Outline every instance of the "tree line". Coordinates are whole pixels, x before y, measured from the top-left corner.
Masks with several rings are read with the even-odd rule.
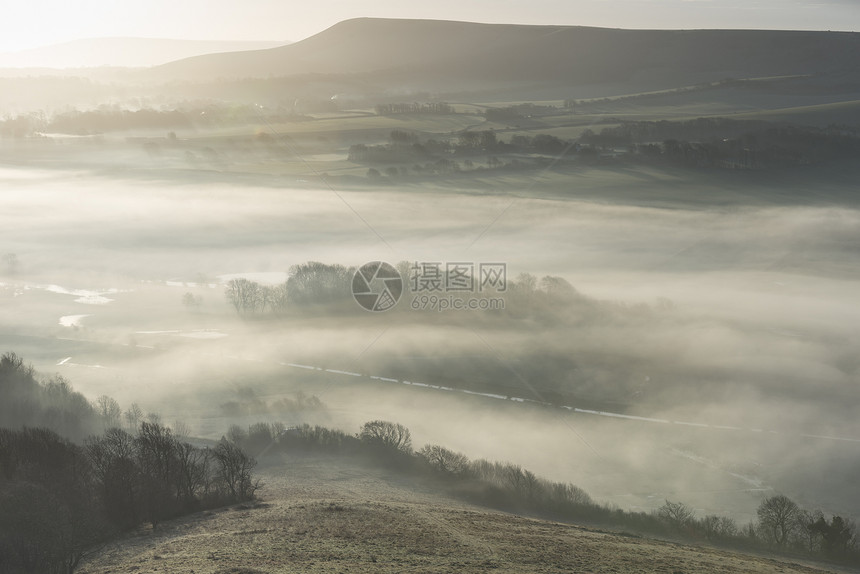
[[[30,136],[36,133],[58,133],[80,135],[86,135],[137,129],[161,129],[186,128],[192,126],[192,120],[187,113],[177,110],[163,111],[146,108],[131,110],[108,107],[83,111],[75,110],[59,113],[50,117],[40,114],[32,114],[10,118],[0,122],[0,136],[9,137],[21,137]]]
[[[728,517],[713,515],[697,518],[694,509],[681,502],[666,501],[657,511],[657,516],[675,532],[687,538],[705,538],[711,541],[719,541],[752,547],[773,548],[784,551],[792,551],[811,555],[843,560],[853,563],[860,563],[860,546],[854,522],[842,516],[834,514],[828,519],[822,510],[811,511],[804,509],[785,494],[775,494],[762,500],[756,511],[757,520],[741,527]]]
[[[289,267],[287,282],[275,285],[266,285],[244,278],[230,279],[225,286],[225,298],[238,314],[244,317],[280,316],[291,310],[306,310],[325,305],[353,306],[351,286],[357,268],[311,261]],[[521,273],[512,279],[506,279],[505,289],[499,294],[509,298],[513,305],[506,306],[505,311],[513,318],[535,317],[554,322],[561,320],[568,314],[562,311],[575,312],[579,321],[609,311],[609,307],[581,294],[565,278],[549,275],[539,278],[528,273]],[[413,262],[401,261],[395,265],[402,278],[405,292],[412,292]],[[468,296],[477,296],[482,294],[469,292]]]
[[[351,145],[348,152],[348,161],[373,166],[368,169],[367,176],[371,179],[379,179],[384,175],[390,178],[419,177],[459,174],[473,171],[496,170],[519,170],[545,167],[549,160],[543,156],[574,156],[582,150],[575,142],[562,140],[550,134],[538,134],[532,137],[524,135],[513,135],[509,141],[500,140],[495,130],[464,130],[452,139],[421,138],[418,134],[395,129],[390,135],[388,143],[372,145],[359,143]],[[583,150],[583,155],[588,155],[592,148]],[[388,163],[388,167],[380,167]]]
[[[491,169],[525,169],[546,167],[546,158],[594,163],[610,156],[613,161],[664,162],[699,168],[740,169],[764,169],[818,164],[855,158],[860,154],[860,130],[850,126],[831,125],[825,128],[779,124],[757,120],[735,120],[724,118],[700,118],[686,121],[625,121],[616,126],[607,127],[596,133],[588,128],[575,140],[564,140],[550,134],[513,135],[507,141],[500,139],[494,130],[463,130],[451,139],[423,138],[416,133],[397,130],[391,132],[387,143],[374,145],[354,144],[349,149],[348,160],[371,166],[367,174],[370,179],[379,179],[384,175],[392,179],[410,176],[447,175]],[[484,112],[494,116],[496,121],[518,117],[522,105],[509,108],[495,108]]]
[[[628,156],[647,161],[658,159],[695,167],[709,167],[738,169],[771,168],[814,164],[854,158],[860,153],[860,130],[851,127],[832,125],[825,128],[776,124],[760,121],[733,120],[724,118],[700,118],[681,122],[660,121],[652,122],[624,122],[618,126],[604,128],[599,134],[587,129],[578,140],[583,144],[604,150],[622,148],[629,152]]]
[[[538,134],[534,136],[518,135],[512,136],[509,141],[500,140],[494,130],[464,130],[454,139],[421,138],[417,133],[394,129],[389,135],[389,143],[376,145],[356,144],[349,147],[348,160],[358,163],[401,163],[424,159],[430,159],[453,155],[458,156],[470,156],[487,153],[534,153],[556,155],[572,147],[572,142],[560,139],[550,134]]]
[[[131,130],[173,130],[197,127],[212,127],[260,122],[261,118],[270,123],[305,121],[313,119],[300,113],[296,108],[261,108],[253,104],[239,105],[212,104],[207,102],[189,102],[170,109],[158,109],[146,106],[130,109],[115,105],[104,104],[93,109],[83,110],[75,109],[49,114],[41,111],[4,117],[0,122],[0,137],[9,138],[31,137],[40,133],[56,133],[80,135],[88,135]],[[305,111],[332,111],[337,109],[336,103],[328,100],[323,104],[302,99],[300,106]]]
[[[320,426],[303,425],[289,428],[280,423],[257,423],[245,429],[234,425],[228,433],[229,439],[250,452],[266,453],[289,452],[320,452],[338,456],[358,457],[389,470],[436,482],[453,495],[469,502],[500,510],[571,522],[598,524],[640,533],[746,550],[772,550],[785,553],[796,553],[860,565],[860,544],[854,523],[846,517],[834,514],[829,517],[821,510],[807,511],[782,493],[764,498],[757,509],[757,520],[742,526],[729,516],[711,514],[697,518],[695,510],[682,502],[666,500],[661,507],[652,512],[628,511],[596,502],[581,488],[573,484],[548,480],[519,465],[481,459],[471,460],[465,455],[436,444],[428,444],[414,450],[408,427],[391,421],[375,420],[364,423],[356,434]]]
[[[483,114],[488,121],[506,123],[534,116],[552,114],[558,113],[559,109],[553,106],[541,105],[530,103],[524,103],[515,105],[496,108],[491,107],[486,109]]]
[[[427,114],[451,114],[455,113],[454,108],[449,104],[442,102],[427,102],[423,103],[417,102],[403,102],[399,103],[382,103],[375,105],[374,110],[377,115],[412,114],[418,113]]]

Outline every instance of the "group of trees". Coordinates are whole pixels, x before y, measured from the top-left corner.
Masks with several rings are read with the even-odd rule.
[[[803,509],[795,502],[786,496],[779,494],[763,500],[757,511],[760,535],[764,540],[781,548],[791,547],[813,553],[820,552],[830,556],[844,556],[851,550],[857,548],[858,541],[855,534],[855,527],[853,523],[838,515],[832,515],[829,521],[821,510],[811,512]]]
[[[315,395],[307,395],[300,390],[294,398],[282,397],[272,401],[265,400],[257,395],[252,387],[242,387],[237,390],[235,399],[220,404],[221,413],[225,416],[241,416],[254,414],[275,413],[287,413],[304,414],[325,409],[325,404]]]
[[[85,555],[114,534],[146,522],[156,525],[162,520],[196,510],[253,498],[259,482],[252,476],[256,462],[236,444],[225,438],[213,447],[202,448],[185,441],[183,425],[178,423],[171,429],[160,424],[157,415],[146,415],[135,403],[124,412],[113,398],[102,396],[91,404],[60,377],[41,382],[35,370],[14,353],[5,353],[0,360],[0,418],[4,427],[0,427],[0,572],[72,573]]]
[[[389,142],[385,144],[375,145],[357,144],[350,146],[348,153],[348,160],[359,163],[400,163],[433,158],[450,153],[452,149],[451,143],[447,140],[437,140],[432,138],[422,139],[417,133],[400,130],[392,130],[389,135]]]
[[[365,444],[373,448],[388,449],[407,454],[411,454],[412,450],[411,434],[409,430],[401,424],[378,420],[364,423],[358,438]]]
[[[102,429],[102,425],[95,407],[81,394],[73,390],[70,384],[62,376],[55,376],[44,381],[40,380],[35,370],[18,355],[10,352],[0,356],[0,394],[3,398],[0,402],[0,419],[6,427],[16,428],[22,425],[43,426],[54,430],[75,440],[79,440],[91,433]]]
[[[228,281],[225,288],[226,299],[239,315],[246,317],[280,316],[291,310],[307,310],[319,305],[345,305],[353,309],[351,285],[355,272],[354,267],[316,262],[308,262],[290,267],[287,281],[277,285],[263,285],[245,278],[238,278]],[[556,276],[537,277],[527,273],[521,273],[512,279],[507,279],[504,288],[495,287],[481,292],[477,292],[477,283],[481,278],[476,277],[475,292],[455,293],[451,296],[503,296],[506,301],[503,312],[514,319],[531,317],[553,322],[563,321],[571,318],[579,322],[596,318],[617,310],[610,304],[603,304],[580,293],[564,278]],[[416,266],[408,261],[402,261],[395,264],[403,279],[405,291],[416,295],[426,293],[414,290]],[[409,305],[402,305],[394,309],[409,310]],[[436,291],[425,294],[441,294]]]
[[[0,137],[18,139],[32,136],[36,132],[43,131],[46,124],[45,118],[43,113],[29,113],[27,114],[19,114],[13,117],[9,116],[0,121]]]
[[[255,462],[236,446],[225,439],[212,448],[201,449],[177,438],[169,428],[156,423],[142,422],[136,434],[117,428],[110,428],[104,434],[91,437],[85,441],[84,452],[96,482],[101,505],[110,523],[122,529],[129,528],[145,521],[155,526],[164,519],[199,509],[251,498],[256,488],[252,475]]]
[[[245,278],[237,278],[229,281],[225,289],[226,298],[239,314],[244,316],[269,314],[276,315],[284,313],[290,306],[301,307],[318,304],[325,304],[347,300],[350,296],[351,283],[356,269],[336,264],[332,265],[312,261],[290,267],[287,281],[278,285],[263,285]]]
[[[252,473],[256,462],[235,444],[224,439],[212,448],[199,448],[177,438],[168,427],[143,421],[135,434],[113,427],[99,435],[93,435],[78,445],[45,428],[0,429],[0,572],[73,572],[83,557],[112,535],[146,522],[155,526],[163,520],[201,509],[252,499],[259,484]]]
[[[782,494],[776,494],[762,500],[757,510],[757,521],[740,528],[735,521],[726,516],[709,515],[698,519],[694,510],[682,502],[666,501],[656,514],[674,533],[692,538],[704,537],[709,540],[746,546],[764,546],[816,555],[820,554],[832,558],[857,560],[858,541],[853,522],[835,514],[828,520],[821,510],[811,512],[803,509],[793,500]]]
[[[98,497],[88,461],[82,448],[62,438],[52,431],[42,428],[27,428],[17,431],[0,427],[0,572],[71,572],[92,547],[105,538],[110,530],[107,520],[96,510]]]

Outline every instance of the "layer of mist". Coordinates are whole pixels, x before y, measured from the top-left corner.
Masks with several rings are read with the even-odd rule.
[[[62,374],[89,398],[105,394],[186,423],[194,433],[216,439],[229,424],[268,420],[320,423],[355,432],[362,422],[379,418],[401,422],[412,430],[415,444],[439,443],[474,457],[514,461],[552,479],[575,482],[600,500],[631,508],[657,508],[666,498],[683,499],[700,510],[748,519],[760,498],[776,489],[810,506],[860,515],[851,477],[858,471],[858,309],[856,304],[860,211],[845,207],[701,204],[668,209],[524,194],[462,193],[428,186],[420,191],[347,191],[274,187],[249,181],[241,185],[132,177],[4,168],[0,176],[7,195],[0,218],[0,251],[16,254],[0,278],[1,346],[28,358],[42,372]],[[366,313],[355,305],[298,309],[279,318],[239,317],[224,297],[224,282],[236,276],[281,283],[291,266],[311,260],[357,267],[372,260],[504,262],[512,285],[520,273],[564,278],[577,296],[534,306],[513,291],[505,295],[506,311]],[[255,396],[269,405],[300,392],[318,397],[327,408],[313,413],[223,407]],[[678,196],[688,192],[666,181],[659,183]],[[447,387],[453,391],[406,385],[402,381]],[[294,364],[330,369],[309,371]],[[195,305],[182,304],[189,292]]]

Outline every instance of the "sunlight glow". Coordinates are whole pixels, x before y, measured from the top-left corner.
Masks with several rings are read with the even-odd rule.
[[[358,17],[426,18],[500,23],[557,24],[634,28],[759,28],[860,30],[860,5],[852,0],[805,1],[788,3],[783,0],[738,1],[733,0],[537,0],[527,3],[509,1],[471,0],[467,3],[450,0],[440,0],[431,4],[381,0],[363,3],[323,0],[304,6],[272,0],[253,0],[239,4],[222,0],[151,0],[147,2],[118,2],[107,0],[84,0],[73,3],[56,0],[14,0],[4,4],[0,28],[0,52],[22,50],[83,38],[106,37],[145,37],[208,40],[241,40],[298,41],[343,20]]]

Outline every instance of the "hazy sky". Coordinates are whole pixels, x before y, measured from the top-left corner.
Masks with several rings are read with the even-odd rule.
[[[458,0],[434,0],[428,3],[409,0],[315,0],[311,2],[285,2],[281,0],[136,0],[4,0],[0,22],[0,52],[24,49],[81,38],[124,36],[177,38],[217,40],[300,40],[345,19],[364,16],[381,17],[446,19],[488,22],[583,25],[632,28],[740,28],[860,30],[860,0]]]

